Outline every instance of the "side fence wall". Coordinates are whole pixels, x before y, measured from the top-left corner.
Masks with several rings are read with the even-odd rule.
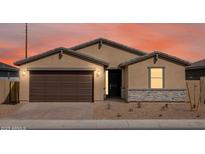
[[[188,89],[187,92],[187,97],[186,99],[188,103],[189,100],[189,96],[190,94],[191,101],[197,103],[200,98],[201,103],[205,103],[205,77],[201,77],[201,79],[199,80],[187,80],[186,83],[188,88],[186,89]],[[201,92],[201,96],[200,94]]]
[[[201,100],[202,102],[200,103],[205,103],[205,77],[201,77],[201,83],[202,93]]]
[[[0,104],[9,104],[18,103],[19,101],[19,82],[17,81],[1,80],[0,81]]]

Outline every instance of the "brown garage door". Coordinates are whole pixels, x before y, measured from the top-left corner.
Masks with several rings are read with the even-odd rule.
[[[30,71],[30,102],[92,102],[93,100],[93,72],[91,71]]]

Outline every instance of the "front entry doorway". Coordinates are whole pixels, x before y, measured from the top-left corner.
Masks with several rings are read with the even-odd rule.
[[[108,97],[111,98],[119,98],[121,95],[121,85],[122,75],[122,71],[119,69],[111,69],[113,70],[108,70],[108,87],[109,85],[108,90],[109,88],[108,93]]]

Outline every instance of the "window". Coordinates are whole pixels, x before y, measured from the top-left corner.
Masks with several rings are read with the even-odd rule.
[[[164,85],[162,84],[164,83],[163,80],[164,80],[163,73],[163,68],[150,68],[150,88],[157,89],[159,89],[163,88]]]
[[[106,70],[105,73],[105,92],[107,96],[108,94],[108,85],[109,87],[108,83],[109,85],[108,80],[108,70]]]

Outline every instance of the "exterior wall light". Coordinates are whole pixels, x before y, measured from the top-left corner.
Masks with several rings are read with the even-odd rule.
[[[22,75],[25,76],[26,75],[26,71],[22,71]]]
[[[100,71],[97,71],[96,74],[98,78],[100,75]]]

